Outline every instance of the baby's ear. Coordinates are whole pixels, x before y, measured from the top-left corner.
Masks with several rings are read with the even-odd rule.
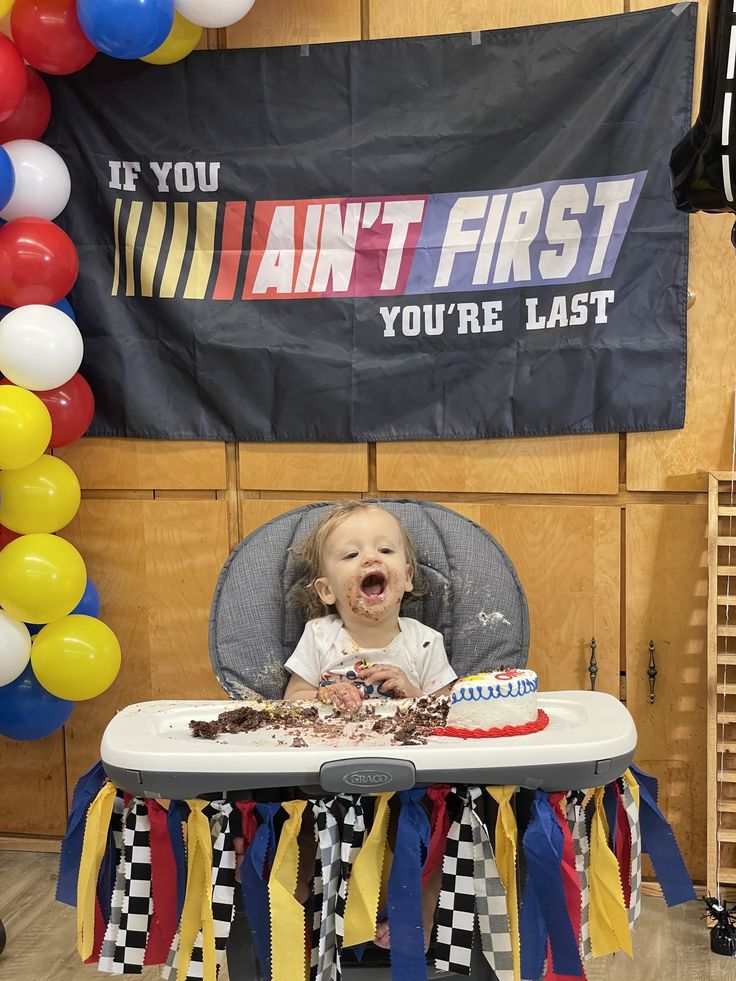
[[[408,593],[412,591],[414,587],[413,582],[414,571],[411,565],[407,564],[406,569],[406,573],[405,592]]]
[[[328,607],[334,605],[336,601],[336,597],[332,591],[328,581],[326,577],[321,577],[314,580],[314,587],[322,603]]]

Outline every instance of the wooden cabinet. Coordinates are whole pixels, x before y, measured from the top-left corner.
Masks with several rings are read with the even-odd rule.
[[[704,505],[642,504],[626,508],[626,675],[627,705],[637,724],[638,746],[635,759],[641,767],[659,778],[660,806],[671,823],[691,875],[700,882],[705,878],[706,778],[705,768],[706,712],[707,512]],[[654,641],[657,672],[653,703],[649,703],[648,641]]]

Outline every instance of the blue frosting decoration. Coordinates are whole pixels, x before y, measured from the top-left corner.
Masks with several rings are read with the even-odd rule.
[[[451,695],[451,703],[466,701],[488,701],[500,698],[513,698],[522,696],[538,691],[538,679],[517,679],[514,686],[514,681],[507,682],[493,686],[480,684],[473,687],[466,687],[460,692],[453,691]]]

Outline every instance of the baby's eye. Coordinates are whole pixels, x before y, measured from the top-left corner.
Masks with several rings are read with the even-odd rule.
[[[379,547],[379,552],[383,554],[393,554],[393,549],[389,547],[381,547],[380,549]]]
[[[348,560],[356,557],[358,552],[354,551],[350,551],[352,552],[347,553],[343,556],[343,560]]]

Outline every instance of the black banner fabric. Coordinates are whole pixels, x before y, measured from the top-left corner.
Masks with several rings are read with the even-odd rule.
[[[269,49],[196,52],[168,68],[96,57],[88,68],[71,76],[48,78],[54,111],[47,139],[66,159],[72,175],[73,198],[60,220],[79,248],[81,272],[71,298],[86,343],[83,369],[98,402],[92,434],[181,439],[327,441],[484,438],[498,436],[655,430],[682,427],[685,407],[687,218],[673,208],[668,173],[669,151],[689,126],[696,4],[679,5],[618,16],[473,34]]]

